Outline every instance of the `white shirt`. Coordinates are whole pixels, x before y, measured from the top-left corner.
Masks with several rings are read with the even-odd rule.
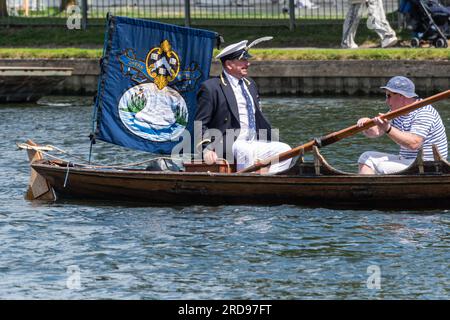
[[[247,107],[246,100],[242,92],[241,86],[239,84],[239,79],[231,75],[224,71],[225,74],[233,90],[237,103],[239,115],[240,126],[241,128],[239,136],[236,138],[239,140],[256,140],[256,134],[249,135],[249,129]],[[249,97],[251,97],[252,109],[255,114],[255,105],[251,95],[247,87],[246,81],[244,79],[244,87]],[[253,138],[249,139],[249,137],[250,136]]]

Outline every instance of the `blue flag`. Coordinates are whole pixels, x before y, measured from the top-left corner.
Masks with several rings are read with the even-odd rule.
[[[181,141],[183,131],[188,130],[193,137],[193,123],[196,110],[196,93],[201,83],[209,77],[213,49],[216,39],[216,33],[204,30],[183,27],[144,20],[113,16],[108,17],[103,57],[101,61],[101,74],[99,80],[98,93],[95,104],[95,116],[96,126],[95,137],[101,140],[130,148],[162,154],[169,154],[174,146]]]

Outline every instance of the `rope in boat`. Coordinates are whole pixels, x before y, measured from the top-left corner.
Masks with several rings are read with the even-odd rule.
[[[71,154],[64,150],[52,145],[38,146],[33,146],[26,143],[16,143],[17,147],[21,149],[33,150],[41,153],[46,156],[55,160],[66,162],[71,162],[64,159],[46,152],[47,151],[56,151],[62,153],[71,157],[79,159],[84,162],[88,162],[88,161],[78,156]],[[76,163],[80,166],[87,168],[123,168],[135,166],[139,166],[152,161],[159,159],[172,160],[172,158],[168,157],[158,157],[150,159],[144,161],[125,164],[106,165],[102,165],[98,164],[97,165]]]

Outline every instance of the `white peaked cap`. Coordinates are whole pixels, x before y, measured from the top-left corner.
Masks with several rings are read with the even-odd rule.
[[[237,59],[240,55],[241,55],[243,50],[245,50],[247,46],[248,40],[244,40],[237,43],[232,44],[224,48],[216,57],[216,59],[221,59],[227,56],[233,57],[235,54]]]

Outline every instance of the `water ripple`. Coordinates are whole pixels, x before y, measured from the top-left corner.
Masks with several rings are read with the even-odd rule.
[[[15,142],[31,138],[41,143],[55,144],[79,155],[87,156],[91,113],[90,100],[73,97],[43,99],[39,104],[0,106],[0,117],[3,125],[0,131],[1,170],[0,209],[0,240],[2,244],[0,264],[0,298],[7,299],[322,299],[449,299],[450,217],[448,210],[424,212],[345,211],[291,206],[197,206],[165,208],[104,201],[65,200],[54,203],[25,201],[23,197],[29,174],[25,152],[15,150]],[[280,128],[283,139],[292,145],[304,143],[313,137],[351,125],[358,116],[377,113],[373,106],[383,108],[376,99],[334,99],[312,98],[291,99],[267,98],[262,106],[274,125]],[[326,148],[323,152],[332,164],[343,170],[354,170],[358,154],[369,148],[396,148],[387,141],[369,141],[359,136]],[[99,143],[95,147],[95,160],[107,163],[141,160],[149,155]],[[368,266],[378,266],[381,271],[381,289],[367,289]],[[80,272],[80,287],[69,289],[71,274],[67,270],[74,265]],[[441,112],[447,124],[450,120],[450,110],[442,107]]]

